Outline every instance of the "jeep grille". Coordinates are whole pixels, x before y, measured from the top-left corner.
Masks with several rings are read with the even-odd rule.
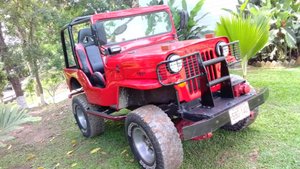
[[[221,62],[226,62],[224,57],[219,57],[216,55],[214,50],[210,49],[211,50],[201,51],[199,54],[198,52],[187,55],[180,58],[183,62],[183,69],[179,73],[175,74],[171,74],[168,70],[168,66],[167,66],[170,61],[163,61],[157,65],[157,73],[159,82],[164,86],[175,85],[185,82],[187,83],[190,94],[198,93],[201,89],[201,83],[202,76],[207,76],[207,80],[210,87],[217,85],[226,78],[221,77]],[[229,50],[230,55],[233,55],[236,59],[240,57],[238,42],[233,42],[228,44],[230,51]],[[207,84],[202,84],[203,86]],[[177,60],[172,60],[175,61]]]
[[[178,61],[180,58],[183,62],[183,67],[180,73],[174,74],[170,73],[167,66],[170,61],[166,61],[159,63],[156,70],[157,70],[158,79],[160,83],[164,86],[174,85],[182,83],[188,81],[186,82],[191,83],[188,85],[193,85],[193,90],[191,87],[189,91],[201,89],[200,88],[200,76],[202,75],[200,71],[199,63],[200,59],[199,53],[195,53],[179,58]],[[175,61],[177,60],[172,60]]]
[[[186,78],[191,78],[193,79],[187,81],[187,82],[190,94],[191,93],[195,93],[201,89],[200,82],[200,76],[195,78],[192,78],[193,77],[197,75],[200,75],[200,69],[198,60],[197,55],[195,55],[195,54],[183,59],[184,66]]]

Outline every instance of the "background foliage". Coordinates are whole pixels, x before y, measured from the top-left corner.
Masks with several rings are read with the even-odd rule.
[[[175,27],[176,27],[178,31],[177,33],[178,37],[180,40],[184,40],[196,38],[199,38],[200,35],[202,30],[203,30],[207,27],[205,25],[201,25],[200,27],[199,22],[208,14],[206,13],[199,17],[197,17],[198,14],[202,8],[205,2],[205,0],[200,0],[198,1],[190,12],[189,13],[187,8],[187,4],[186,0],[182,0],[181,2],[181,6],[182,10],[188,12],[188,14],[187,26],[183,29],[180,29],[180,14],[179,14],[181,10],[177,7],[175,5],[175,0],[170,0],[169,2],[168,0],[168,5],[170,8],[173,16]]]
[[[262,12],[271,17],[270,24],[270,38],[267,46],[258,56],[256,60],[282,60],[280,61],[295,59],[300,55],[300,3],[294,0],[257,0],[255,1],[251,1],[246,7],[250,14],[255,14],[259,12]]]
[[[216,30],[216,36],[227,36],[231,42],[235,41],[239,41],[242,62],[243,76],[246,77],[247,71],[248,60],[254,57],[260,50],[264,48],[269,38],[269,28],[270,30],[269,21],[269,16],[264,13],[265,12],[258,11],[255,13],[248,13],[245,9],[248,4],[249,0],[246,0],[240,7],[237,13],[230,11],[228,11],[232,13],[232,16],[226,17],[221,17],[220,21],[217,25]]]
[[[63,83],[62,69],[64,65],[63,55],[60,42],[60,29],[74,18],[79,16],[108,11],[127,8],[131,7],[136,2],[131,0],[105,0],[101,1],[95,0],[42,0],[3,0],[0,4],[0,83],[0,94],[8,81],[12,84],[17,97],[24,96],[23,88],[27,94],[25,95],[35,99],[34,95],[40,98],[40,103],[45,105],[44,90],[51,98],[53,103],[59,85]],[[7,133],[17,128],[22,124],[28,122],[39,119],[30,116],[25,110],[17,108],[16,106],[0,104],[0,144],[3,145],[3,141],[13,138]],[[156,4],[156,1],[151,2]]]

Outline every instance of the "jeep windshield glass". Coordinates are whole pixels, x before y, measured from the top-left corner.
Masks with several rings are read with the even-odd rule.
[[[162,12],[149,13],[141,15],[133,16],[122,18],[115,19],[102,21],[98,21],[98,22],[102,22],[105,28],[105,32],[107,40],[107,44],[112,44],[133,40],[165,33],[169,32],[172,30],[172,26],[169,15],[167,12],[161,11]]]

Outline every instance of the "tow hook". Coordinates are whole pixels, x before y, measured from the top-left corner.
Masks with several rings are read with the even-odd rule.
[[[255,116],[254,117],[255,112],[253,111],[251,111],[250,114],[250,119],[253,120],[254,120]]]
[[[212,132],[210,132],[204,135],[200,136],[199,136],[192,138],[193,141],[197,141],[202,140],[209,139],[213,136]]]

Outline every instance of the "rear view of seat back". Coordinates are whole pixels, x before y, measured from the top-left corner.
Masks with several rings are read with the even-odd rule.
[[[84,46],[87,57],[89,61],[90,67],[92,68],[92,72],[90,73],[99,72],[104,73],[104,65],[101,56],[98,46],[95,45],[92,35],[91,29],[90,28],[86,28],[81,30],[80,30],[78,34],[78,44],[82,44]]]
[[[92,71],[87,55],[85,51],[85,47],[81,44],[76,44],[75,47],[76,54],[78,59],[79,65],[80,67],[87,76],[90,77],[92,73]]]
[[[91,30],[90,28],[86,28],[81,30],[78,32],[78,44],[76,44],[75,48],[79,63],[80,66],[83,71],[91,81],[92,84],[97,86],[104,87],[105,85],[105,80],[103,76],[104,70],[104,66],[98,46],[95,45]]]
[[[94,72],[99,72],[104,73],[104,67],[103,62],[100,56],[100,52],[98,47],[95,45],[91,45],[93,46],[88,46],[85,48],[86,50],[87,55],[91,64],[91,66]]]

